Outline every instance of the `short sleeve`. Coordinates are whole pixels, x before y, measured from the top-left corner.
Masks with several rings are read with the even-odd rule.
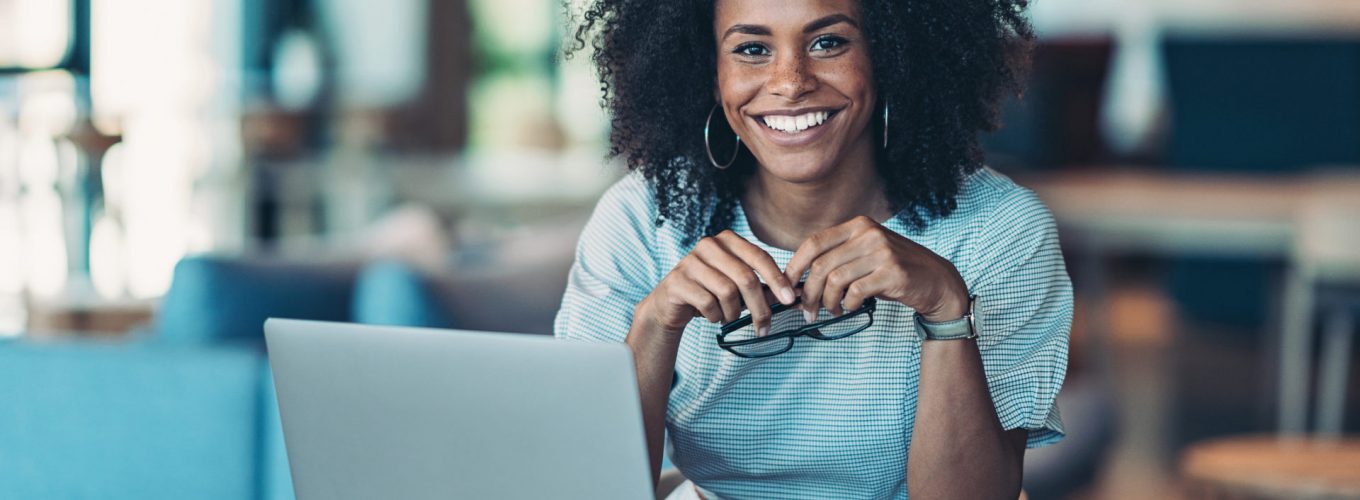
[[[1020,187],[1006,192],[977,234],[969,264],[970,276],[964,276],[977,300],[974,306],[979,323],[979,347],[990,393],[1003,429],[1026,429],[1030,431],[1027,446],[1032,448],[1059,442],[1065,433],[1055,400],[1065,376],[1073,308],[1073,291],[1060,249],[1056,224],[1051,213],[1032,191]]]
[[[555,319],[554,333],[557,338],[607,342],[623,342],[629,330],[635,306],[650,293],[656,280],[655,249],[655,210],[645,180],[636,174],[630,174],[616,183],[601,198],[580,237],[561,306]]]

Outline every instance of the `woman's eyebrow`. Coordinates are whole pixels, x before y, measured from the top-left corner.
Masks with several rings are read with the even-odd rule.
[[[724,39],[733,34],[742,34],[762,36],[768,36],[772,33],[767,27],[760,25],[742,24],[734,25],[724,32],[723,39]]]
[[[844,14],[837,13],[820,18],[807,24],[804,29],[804,33],[809,33],[840,23],[846,23],[858,29],[859,25],[851,17]]]

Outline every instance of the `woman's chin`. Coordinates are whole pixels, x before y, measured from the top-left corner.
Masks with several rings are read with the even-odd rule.
[[[797,184],[815,182],[826,179],[834,170],[834,162],[815,152],[786,155],[774,155],[767,160],[762,160],[759,168],[767,174],[782,181]]]

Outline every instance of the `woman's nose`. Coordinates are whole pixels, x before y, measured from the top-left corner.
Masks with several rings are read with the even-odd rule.
[[[805,57],[800,54],[789,54],[778,58],[773,69],[773,73],[767,83],[767,89],[773,94],[792,100],[797,100],[817,88],[817,79],[811,72]]]

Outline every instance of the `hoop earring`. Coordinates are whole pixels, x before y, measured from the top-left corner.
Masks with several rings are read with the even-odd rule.
[[[736,145],[732,156],[726,164],[719,164],[714,157],[711,147],[709,137],[710,126],[712,117],[718,106],[716,103],[714,107],[710,112],[706,120],[703,131],[704,135],[704,141],[708,158],[715,168],[722,170],[731,166],[735,161],[740,150],[741,142],[740,136],[736,134]]]
[[[883,115],[883,147],[885,151],[888,148],[889,142],[889,106],[885,104]]]

